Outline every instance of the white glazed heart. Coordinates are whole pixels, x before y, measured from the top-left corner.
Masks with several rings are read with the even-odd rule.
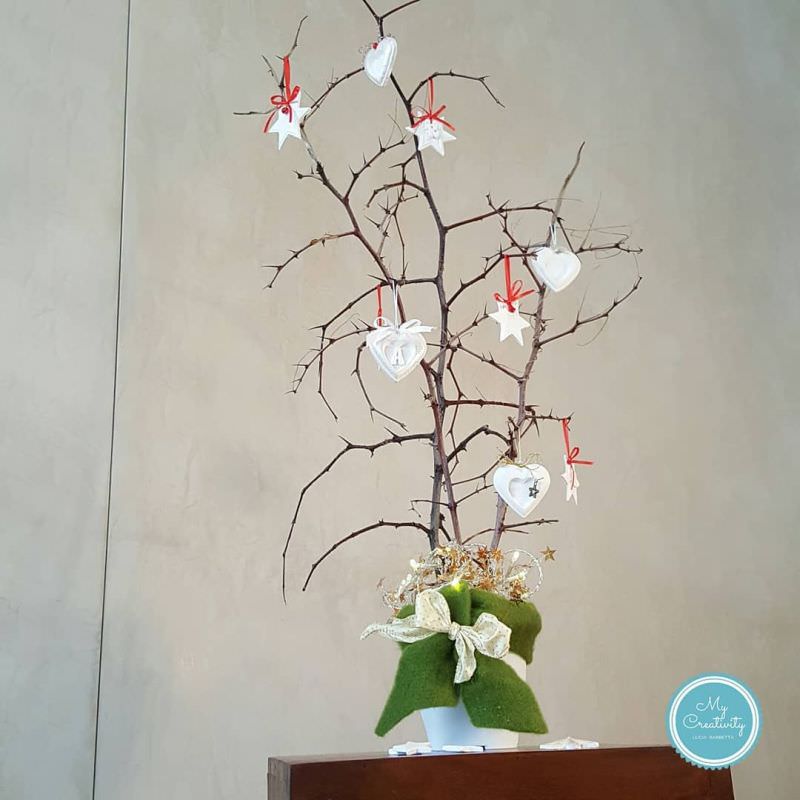
[[[576,278],[580,271],[581,263],[578,257],[572,251],[545,247],[537,251],[533,265],[534,271],[539,279],[543,281],[548,288],[555,292],[559,292],[565,288]]]
[[[528,516],[541,501],[548,490],[550,485],[550,477],[546,468],[539,464],[532,463],[524,466],[513,464],[506,464],[498,467],[493,476],[493,484],[497,493],[502,499],[515,513],[524,518]]]
[[[397,41],[391,36],[382,38],[376,45],[370,46],[364,57],[363,66],[367,77],[378,86],[385,86],[389,80],[396,57],[397,51]]]
[[[430,331],[431,327],[420,325],[418,320],[411,320],[398,327],[391,325],[377,327],[366,336],[367,345],[379,368],[396,383],[411,373],[424,357],[427,349],[427,343],[419,331]]]

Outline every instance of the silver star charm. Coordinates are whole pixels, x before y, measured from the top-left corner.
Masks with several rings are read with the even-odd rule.
[[[509,311],[507,304],[503,301],[497,301],[498,311],[488,315],[500,324],[500,340],[501,342],[510,336],[514,337],[520,345],[524,345],[522,334],[522,330],[530,327],[530,323],[519,315],[518,303],[512,303],[513,311]]]
[[[574,499],[576,506],[578,503],[578,497],[577,490],[580,484],[579,483],[576,470],[574,464],[569,464],[566,455],[564,455],[565,470],[561,477],[566,481],[566,500]]]
[[[444,143],[448,141],[453,141],[457,139],[446,129],[442,123],[436,120],[425,119],[414,127],[412,126],[406,127],[406,130],[414,134],[417,138],[417,147],[420,152],[429,147],[434,148],[440,155],[445,156]]]
[[[267,133],[276,133],[278,137],[278,148],[280,151],[288,135],[301,140],[300,122],[310,109],[300,107],[301,94],[298,93],[297,99],[290,104],[291,110],[291,114],[285,113],[280,108],[276,113]]]

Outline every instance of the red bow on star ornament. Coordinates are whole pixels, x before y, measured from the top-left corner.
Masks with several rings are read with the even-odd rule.
[[[514,337],[520,345],[524,345],[522,334],[523,330],[530,327],[530,323],[519,315],[519,301],[524,297],[534,292],[536,290],[523,290],[522,280],[511,281],[511,261],[509,255],[504,255],[504,263],[506,291],[505,296],[495,292],[494,298],[497,302],[497,311],[488,315],[500,324],[500,338],[501,342],[510,336]]]
[[[292,86],[290,58],[287,56],[283,58],[283,76],[281,93],[271,96],[270,102],[274,109],[267,118],[264,128],[264,133],[275,133],[278,137],[278,149],[280,150],[288,136],[301,139],[300,123],[310,109],[301,107],[301,90],[299,86]]]
[[[425,108],[416,108],[412,113],[415,120],[406,130],[414,134],[417,139],[417,149],[421,151],[429,147],[435,149],[440,155],[444,156],[444,142],[457,140],[449,131],[455,131],[454,127],[441,116],[447,106],[442,105],[434,110],[434,94],[433,79],[429,78],[427,82],[427,104]]]
[[[575,465],[579,464],[586,465],[592,465],[594,462],[590,460],[582,460],[578,459],[580,452],[580,447],[571,447],[569,435],[569,419],[562,419],[562,427],[565,445],[565,453],[564,457],[565,471],[562,475],[566,483],[566,500],[574,499],[576,506],[578,502],[577,490],[580,485],[577,476]]]

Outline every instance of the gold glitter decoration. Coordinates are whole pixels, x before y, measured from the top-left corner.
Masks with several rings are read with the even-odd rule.
[[[394,590],[383,591],[384,603],[395,611],[415,601],[417,594],[425,590],[463,581],[475,588],[495,593],[513,601],[526,601],[540,588],[542,580],[540,560],[529,552],[518,549],[506,552],[479,544],[471,545],[448,544],[438,547],[426,555],[410,561],[411,570]],[[538,577],[536,584],[532,587],[527,584],[528,575],[532,570]]]
[[[555,561],[555,555],[557,551],[547,546],[544,550],[540,551],[541,555],[543,556],[545,561]]]

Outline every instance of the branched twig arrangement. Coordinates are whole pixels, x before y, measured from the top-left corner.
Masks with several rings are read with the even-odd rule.
[[[552,518],[509,524],[506,520],[506,504],[498,497],[494,525],[478,531],[464,531],[460,514],[462,505],[491,486],[489,476],[502,458],[515,459],[523,437],[542,422],[569,420],[569,415],[542,412],[527,399],[530,380],[541,349],[594,323],[605,324],[612,313],[638,289],[642,278],[638,275],[629,289],[600,312],[583,316],[580,310],[572,323],[560,331],[548,332],[550,321],[545,317],[546,289],[530,266],[537,250],[551,243],[552,231],[542,242],[519,242],[512,223],[521,215],[541,215],[549,231],[555,230],[576,254],[596,253],[603,257],[642,252],[628,243],[628,236],[596,230],[592,222],[579,244],[570,240],[575,231],[566,226],[561,211],[567,189],[581,161],[582,144],[555,200],[515,205],[507,202],[498,204],[487,194],[486,209],[461,220],[447,220],[428,175],[424,156],[413,140],[395,133],[388,141],[379,140],[375,151],[350,170],[350,178],[340,186],[332,180],[305,126],[316,113],[346,82],[363,71],[360,66],[330,80],[300,124],[302,140],[311,163],[309,172],[296,172],[298,179],[319,182],[340,208],[345,223],[340,231],[323,233],[292,251],[284,261],[264,265],[270,272],[267,287],[272,287],[288,268],[310,250],[349,237],[358,242],[370,266],[369,284],[317,327],[318,342],[297,364],[291,391],[297,392],[311,373],[316,375],[316,389],[329,412],[338,418],[325,392],[325,356],[345,340],[354,344],[354,375],[370,415],[398,428],[383,439],[363,445],[345,441],[342,448],[300,491],[282,551],[282,589],[286,596],[286,559],[306,496],[313,487],[351,453],[361,451],[373,456],[389,446],[418,441],[430,445],[432,462],[431,498],[412,501],[412,510],[419,518],[418,505],[427,505],[425,521],[377,521],[358,528],[336,541],[313,563],[303,585],[303,591],[320,565],[342,545],[369,532],[386,528],[409,528],[423,533],[431,550],[443,539],[463,544],[481,535],[491,535],[491,547],[497,547],[505,532],[527,533],[529,528],[557,522]],[[382,287],[422,285],[435,292],[439,308],[438,341],[420,365],[424,379],[424,399],[431,411],[432,430],[411,434],[403,422],[375,406],[362,377],[363,337],[370,327],[354,317],[360,304],[372,304],[376,284]],[[488,319],[485,309],[459,330],[451,330],[451,315],[455,304],[490,277],[506,255],[516,260],[535,284],[538,295],[535,311],[528,315],[532,334],[526,346],[524,366],[518,370],[468,345],[469,336]],[[468,277],[459,276],[456,288],[446,281],[448,238],[461,230],[488,221],[497,222],[505,247],[485,258],[480,269]],[[422,199],[436,228],[434,274],[408,277],[402,219],[405,203]],[[465,357],[491,370],[500,380],[512,383],[512,400],[471,397],[464,391],[458,379],[459,364]],[[408,92],[393,74],[390,81],[406,119],[413,125],[415,99],[433,77],[461,80],[477,83],[498,106],[504,106],[488,83],[488,77],[464,74],[451,69],[426,75]],[[479,437],[493,437],[502,443],[501,454],[479,474],[464,478],[458,475],[462,454]],[[457,434],[460,409],[470,406],[481,409],[507,409],[506,430],[500,431],[485,423],[466,433]],[[372,188],[364,208],[353,202],[354,192],[371,167],[402,151],[401,159],[387,166],[397,174],[392,180]],[[382,37],[386,19],[421,2],[410,0],[379,14],[368,0],[360,0]],[[390,238],[399,244],[401,269],[393,269],[385,250]],[[283,82],[267,57],[263,59],[280,92]],[[297,49],[304,18],[299,24],[288,55]],[[407,319],[401,298],[397,304],[401,321]],[[396,132],[404,127],[395,119]],[[264,114],[268,112],[250,111],[243,114]],[[604,237],[592,243],[592,235]]]

